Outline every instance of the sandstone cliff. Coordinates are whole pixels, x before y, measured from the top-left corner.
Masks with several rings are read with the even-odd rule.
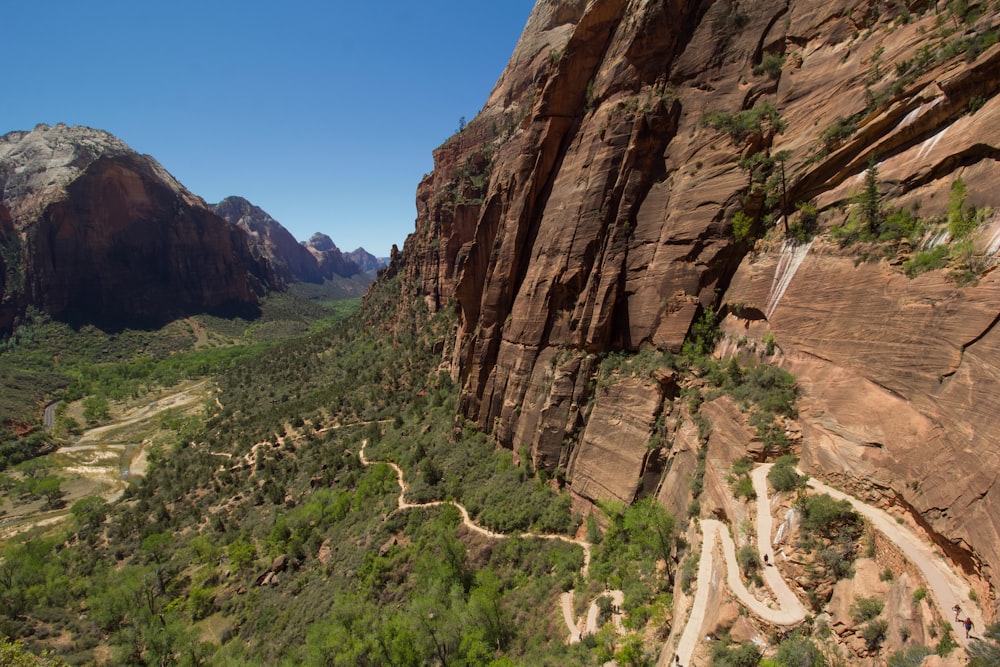
[[[364,271],[352,257],[342,252],[335,244],[329,236],[317,232],[311,236],[309,240],[305,242],[304,246],[315,259],[322,276],[328,279],[335,275],[343,277],[350,277]]]
[[[248,234],[263,256],[267,258],[277,274],[285,283],[298,281],[318,283],[335,275],[348,278],[363,271],[354,261],[339,250],[329,237],[317,233],[305,244],[298,243],[289,231],[265,211],[243,198],[232,196],[212,206],[213,211]]]
[[[623,378],[614,386],[593,388],[599,360],[611,351],[679,350],[703,312],[724,314],[719,355],[767,355],[797,376],[800,387],[801,456],[807,470],[909,511],[956,561],[994,586],[1000,573],[1000,428],[997,421],[1000,285],[992,269],[1000,222],[990,217],[1000,154],[1000,21],[992,5],[971,3],[961,12],[925,3],[767,1],[546,0],[538,2],[507,67],[478,117],[434,152],[435,170],[418,186],[416,227],[394,267],[434,310],[454,303],[460,318],[451,364],[463,387],[460,410],[505,446],[529,453],[536,466],[563,471],[571,489],[586,498],[631,500],[645,488],[682,512],[698,443],[672,383]],[[903,264],[948,235],[851,243],[831,235],[856,223],[856,198],[875,174],[873,198],[886,210],[904,208],[925,219],[948,213],[952,188],[960,178],[979,214],[968,242],[975,271],[956,277],[955,265],[907,277]],[[666,444],[647,448],[659,428]]]
[[[0,229],[5,270],[3,299],[0,303],[0,330],[8,329],[28,305],[71,322],[95,322],[116,326],[154,323],[192,312],[214,311],[252,315],[263,292],[276,281],[267,261],[253,254],[246,235],[214,214],[201,199],[191,194],[152,158],[137,154],[118,139],[100,130],[62,125],[40,125],[30,132],[12,132],[0,138],[0,185],[2,210]]]

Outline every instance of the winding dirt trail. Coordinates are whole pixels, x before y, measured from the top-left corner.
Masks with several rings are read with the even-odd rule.
[[[365,466],[381,463],[389,466],[395,471],[400,490],[395,511],[449,505],[458,510],[467,529],[480,535],[496,540],[512,538],[557,540],[582,547],[584,561],[580,572],[585,578],[588,574],[591,558],[592,546],[589,542],[558,534],[543,534],[527,532],[516,534],[507,534],[494,532],[475,523],[464,506],[454,501],[433,501],[421,503],[409,503],[405,498],[408,487],[402,470],[397,464],[387,461],[371,461],[363,454],[368,441],[364,439],[358,453],[360,462]],[[616,609],[620,609],[625,596],[621,590],[606,590],[592,600],[585,618],[575,619],[573,612],[575,589],[561,594],[559,603],[568,632],[567,643],[578,643],[584,635],[597,632],[599,612],[597,600],[606,596],[611,598]],[[619,633],[624,632],[621,611],[612,614],[612,619]]]
[[[785,581],[777,567],[763,567],[763,576],[775,599],[776,606],[769,606],[752,595],[742,582],[733,541],[725,524],[711,519],[702,519],[700,523],[703,536],[697,579],[697,589],[689,617],[674,652],[664,650],[658,664],[662,666],[675,664],[673,655],[679,656],[681,665],[689,665],[695,649],[701,638],[710,595],[721,583],[714,578],[714,559],[717,538],[722,544],[726,565],[727,585],[744,606],[756,615],[772,624],[786,627],[798,624],[805,618],[806,609]],[[984,628],[982,613],[969,599],[969,588],[940,555],[936,554],[926,543],[887,513],[810,477],[808,486],[837,500],[846,500],[881,532],[901,549],[906,557],[919,568],[929,586],[942,618],[949,619],[956,627],[955,637],[964,647],[969,644],[960,623],[954,620],[952,607],[957,604],[962,608],[962,615],[971,617],[976,629]],[[757,498],[757,546],[762,562],[765,554],[770,555],[773,523],[766,479],[772,464],[764,464],[754,469],[752,479]]]

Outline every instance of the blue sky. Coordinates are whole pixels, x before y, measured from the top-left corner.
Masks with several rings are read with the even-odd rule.
[[[470,120],[478,113],[510,56],[535,0],[484,2],[449,0],[364,2],[132,0],[23,1],[7,3],[0,29],[0,41],[9,55],[4,74],[5,97],[0,107],[0,133],[33,128],[37,123],[83,125],[110,131],[138,151],[152,155],[190,190],[212,204],[229,195],[241,195],[270,213],[301,241],[321,230],[346,251],[361,246],[382,257],[414,229],[416,186],[433,165],[431,152],[457,130],[460,117]]]

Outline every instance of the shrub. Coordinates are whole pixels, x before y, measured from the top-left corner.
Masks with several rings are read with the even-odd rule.
[[[918,603],[926,597],[927,591],[925,587],[920,587],[913,591],[912,598],[914,603]]]
[[[778,649],[774,657],[774,663],[780,667],[826,667],[827,663],[825,656],[814,641],[796,632],[779,644]]]
[[[735,648],[723,642],[715,642],[712,651],[712,667],[757,667],[762,657],[761,651],[753,643],[738,644]]]
[[[902,650],[894,652],[889,658],[888,663],[888,667],[919,667],[923,662],[925,657],[933,652],[927,647],[919,644],[909,646]]]
[[[878,649],[884,641],[886,636],[886,631],[888,627],[888,621],[881,619],[877,619],[869,622],[862,628],[861,635],[864,640],[869,651],[874,651]]]
[[[849,501],[845,500],[836,500],[826,494],[804,496],[798,503],[799,508],[802,513],[802,528],[808,532],[817,532],[826,536],[831,536],[840,527],[852,525],[860,525],[860,517],[853,509]]]
[[[815,205],[809,202],[797,202],[796,207],[798,214],[789,225],[788,234],[791,237],[796,239],[801,242],[808,242],[815,234],[817,230],[818,210]]]
[[[946,622],[941,622],[942,635],[935,647],[935,653],[941,657],[946,657],[954,649],[959,647],[952,635],[952,629],[950,624]]]
[[[758,76],[766,75],[773,79],[777,79],[780,75],[785,62],[785,57],[778,53],[765,53],[760,63],[754,66],[753,73]]]
[[[928,251],[923,251],[919,252],[903,264],[904,271],[908,277],[913,278],[925,272],[943,268],[948,264],[949,250],[947,246],[943,245],[939,245]]]
[[[764,102],[751,109],[734,113],[716,112],[704,115],[702,123],[728,136],[736,143],[743,143],[751,134],[764,134],[771,129],[778,134],[782,134],[787,126],[774,106],[768,102]]]
[[[754,219],[742,211],[738,211],[732,219],[733,237],[736,242],[741,243],[747,241],[753,240],[753,235]]]
[[[970,656],[969,667],[988,667],[1000,664],[1000,623],[994,623],[986,628],[982,641],[972,642],[967,649]]]
[[[768,480],[773,488],[777,491],[787,492],[805,486],[807,476],[799,475],[795,468],[798,460],[794,456],[786,455],[779,458],[772,467],[768,474]]]
[[[761,562],[756,548],[749,544],[744,544],[737,553],[737,559],[740,566],[745,575],[751,576],[759,570],[761,566]]]
[[[848,118],[844,117],[840,117],[835,120],[833,124],[821,133],[819,138],[826,148],[831,148],[843,140],[851,136],[857,130],[857,119],[853,117]]]
[[[756,493],[751,478],[746,476],[741,476],[736,479],[734,494],[737,498],[742,498],[748,501],[756,499]]]
[[[850,611],[852,618],[855,623],[862,623],[876,618],[884,609],[884,602],[874,597],[864,597],[856,596],[854,603],[850,606]]]

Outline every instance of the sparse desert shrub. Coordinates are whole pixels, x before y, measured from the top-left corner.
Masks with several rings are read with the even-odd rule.
[[[851,617],[855,623],[862,623],[876,618],[884,610],[884,602],[874,597],[863,597],[857,596],[850,608]]]
[[[869,622],[862,628],[861,635],[864,640],[869,651],[874,651],[878,649],[884,641],[886,636],[886,631],[888,627],[888,622],[883,619],[876,619]]]

